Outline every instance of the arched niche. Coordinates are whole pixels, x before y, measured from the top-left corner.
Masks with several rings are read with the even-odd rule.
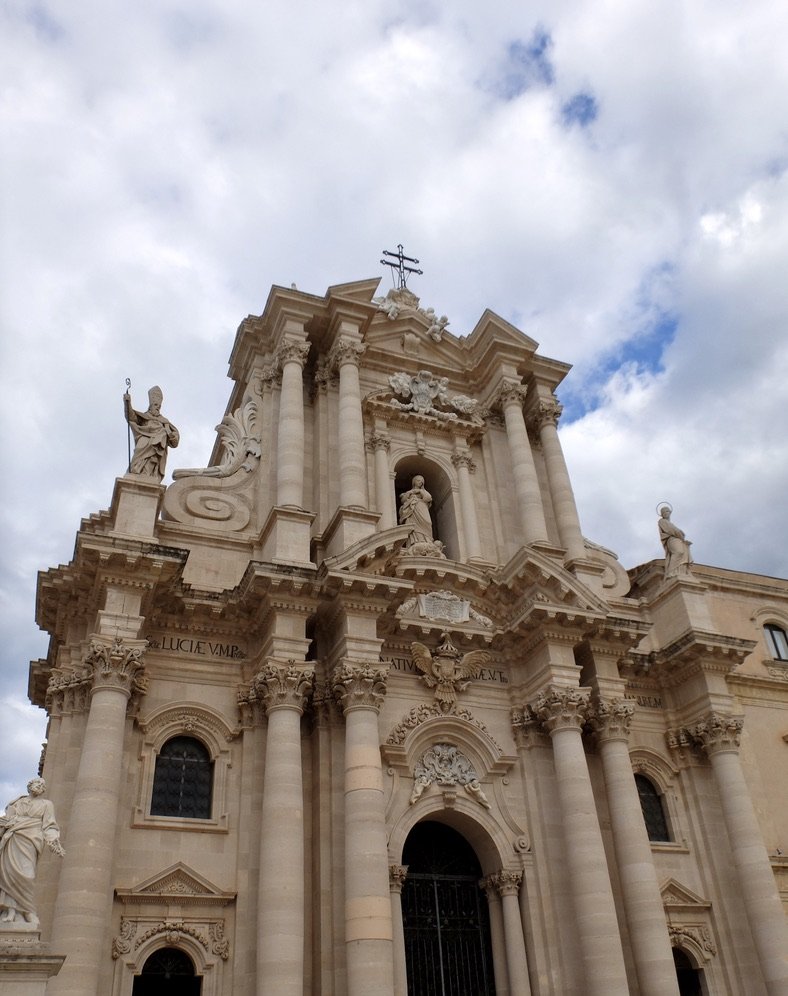
[[[436,462],[428,458],[416,455],[409,455],[398,460],[395,466],[395,496],[398,517],[401,495],[411,488],[413,478],[418,475],[424,478],[426,490],[430,493],[432,500],[430,511],[433,529],[433,538],[444,543],[446,557],[451,560],[461,560],[458,519],[452,480],[447,472]]]

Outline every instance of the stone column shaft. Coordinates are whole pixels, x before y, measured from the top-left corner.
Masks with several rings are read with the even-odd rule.
[[[393,996],[394,986],[391,898],[389,892],[388,855],[378,721],[378,713],[385,691],[386,667],[346,662],[337,668],[334,675],[334,690],[345,714],[346,725],[345,748],[345,931],[348,983],[348,996]]]
[[[529,979],[522,921],[518,899],[518,893],[523,873],[502,871],[490,877],[500,896],[506,949],[506,961],[509,986],[512,996],[530,996],[531,991]]]
[[[523,386],[512,382],[507,382],[501,393],[501,407],[503,411],[512,464],[512,471],[525,543],[546,542],[548,538],[540,489],[531,447],[522,410]]]
[[[544,457],[555,516],[561,544],[567,551],[568,559],[580,559],[585,557],[585,544],[583,539],[574,495],[556,425],[563,407],[556,401],[540,401],[537,412],[540,440]]]
[[[469,454],[461,452],[453,456],[453,461],[457,469],[460,501],[466,549],[466,557],[471,558],[480,558],[482,553],[475,502],[470,474],[475,467]]]
[[[93,643],[85,662],[92,671],[93,687],[80,760],[73,803],[64,842],[66,850],[55,907],[52,942],[53,950],[65,952],[67,956],[62,972],[50,981],[48,991],[63,996],[99,996],[101,968],[105,965],[113,899],[112,882],[114,851],[122,777],[126,711],[131,692],[141,667],[142,646],[130,649],[118,640],[111,648],[99,642]]]
[[[390,889],[392,913],[393,955],[394,985],[394,996],[407,996],[407,968],[401,896],[407,873],[407,866],[398,866],[392,865],[390,869]]]
[[[304,420],[302,371],[309,349],[309,344],[301,341],[284,341],[278,353],[278,359],[281,364],[282,374],[277,442],[277,505],[303,508],[304,450]]]
[[[260,672],[254,682],[259,696],[266,704],[268,719],[262,808],[260,830],[260,873],[258,902],[257,996],[302,996],[304,980],[304,826],[300,720],[306,695],[311,688],[313,671],[291,665],[283,666],[268,663]]]
[[[494,967],[494,976],[496,996],[510,996],[509,976],[507,967],[506,942],[500,896],[497,889],[493,883],[495,876],[489,876],[479,883],[487,896],[490,924],[491,944]]]
[[[534,709],[548,730],[552,740],[557,789],[564,830],[566,862],[569,868],[573,902],[577,920],[580,947],[585,973],[586,996],[608,996],[629,991],[611,884],[581,734],[587,703],[585,696],[573,689],[553,689],[537,698]]]
[[[710,759],[722,807],[724,820],[730,843],[740,891],[768,992],[772,996],[784,996],[788,991],[788,927],[765,846],[747,787],[738,753],[742,720],[732,717],[713,714],[689,732],[702,744]]]
[[[371,440],[374,450],[375,482],[377,510],[381,513],[380,528],[385,529],[393,528],[397,524],[392,501],[390,495],[392,491],[391,478],[388,455],[390,446],[389,437],[380,433],[374,433]]]
[[[360,357],[366,348],[363,344],[343,335],[337,342],[332,352],[332,356],[339,369],[339,445],[340,505],[365,508],[368,504],[366,460],[359,376],[359,365]]]
[[[657,875],[630,760],[627,737],[634,706],[623,698],[596,705],[592,721],[597,733],[606,789],[617,865],[641,996],[678,996],[678,984]]]

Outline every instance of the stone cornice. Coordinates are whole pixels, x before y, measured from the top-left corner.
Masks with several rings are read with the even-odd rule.
[[[448,420],[440,419],[433,415],[416,412],[398,410],[389,403],[394,396],[392,391],[381,389],[368,394],[362,401],[362,409],[368,421],[383,419],[390,425],[397,425],[407,426],[411,431],[416,430],[422,431],[425,435],[433,435],[441,437],[452,436],[466,440],[469,445],[480,440],[486,431],[486,424],[479,418],[466,418],[458,412],[455,419]]]

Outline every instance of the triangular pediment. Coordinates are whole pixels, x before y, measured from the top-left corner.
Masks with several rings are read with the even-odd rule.
[[[328,288],[325,295],[326,299],[333,298],[340,298],[366,304],[371,302],[381,280],[380,276],[379,277],[333,285]]]
[[[664,908],[675,912],[708,909],[712,904],[673,878],[669,878],[662,885],[660,891]]]
[[[117,889],[116,894],[125,901],[155,901],[168,899],[173,901],[225,903],[234,898],[234,893],[224,892],[208,880],[182,862],[178,862],[134,886],[130,889]]]
[[[602,618],[608,614],[608,608],[604,600],[563,566],[560,561],[549,553],[529,545],[520,549],[503,568],[492,576],[498,599],[509,604],[512,612],[534,612],[551,615],[558,613],[568,614],[574,611],[587,616]]]

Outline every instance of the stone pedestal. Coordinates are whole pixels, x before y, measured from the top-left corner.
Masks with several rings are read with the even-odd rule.
[[[153,539],[161,505],[166,488],[153,478],[134,474],[128,474],[123,477],[116,479],[110,512],[113,524],[112,534],[139,539]]]
[[[260,559],[269,563],[290,566],[313,568],[314,564],[310,560],[311,525],[315,514],[300,509],[274,506],[271,510],[260,534],[258,545]]]
[[[357,508],[339,507],[332,518],[323,534],[324,549],[326,558],[336,556],[347,550],[356,543],[375,533],[380,516],[380,512],[372,512]]]
[[[44,996],[48,980],[59,972],[65,959],[65,955],[51,954],[49,945],[41,942],[39,931],[26,925],[15,925],[13,929],[9,925],[0,924],[0,993],[4,996]]]

